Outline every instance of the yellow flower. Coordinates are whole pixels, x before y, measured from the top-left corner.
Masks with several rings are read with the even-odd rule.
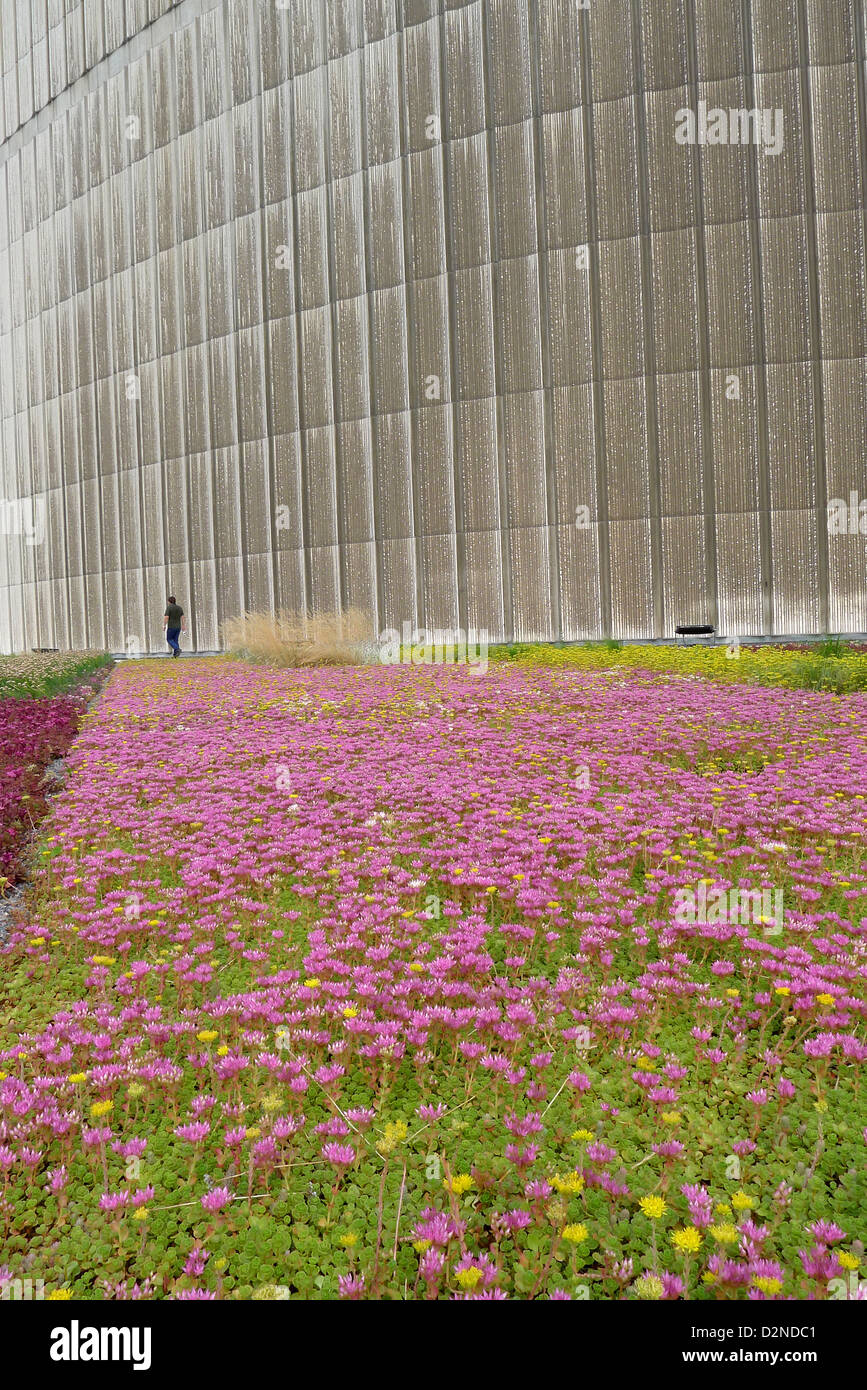
[[[639,1205],[642,1212],[651,1219],[660,1219],[663,1215],[666,1209],[666,1204],[664,1199],[660,1196],[649,1195],[640,1199]]]
[[[252,1139],[259,1138],[261,1134],[261,1129],[257,1126],[253,1126],[245,1128],[245,1137],[248,1139]]]
[[[579,1129],[574,1131],[571,1137],[573,1141],[590,1142],[595,1138],[592,1132],[586,1129]]]
[[[353,1006],[347,1006],[342,1010],[343,1017],[349,1019],[357,1017],[358,1013],[358,1009]]]
[[[732,1217],[732,1209],[730,1205],[726,1203],[717,1203],[715,1206],[715,1210],[717,1214],[725,1217]]]
[[[418,962],[414,962],[409,965],[409,970],[414,973],[421,973],[424,969],[424,965]]]
[[[87,1072],[77,1072],[69,1075],[67,1079],[70,1083],[77,1084],[84,1082],[87,1078]]]
[[[41,936],[37,937],[30,938],[28,944],[32,947],[37,947],[44,944],[45,938]]]
[[[649,1274],[645,1274],[635,1281],[632,1287],[639,1299],[654,1301],[662,1299],[664,1292],[664,1287],[661,1280],[655,1276]]]
[[[215,1030],[204,1030],[197,1033],[197,1040],[203,1043],[209,1043],[214,1041],[218,1036],[218,1032]]]
[[[777,1279],[765,1276],[754,1275],[752,1279],[753,1286],[770,1295],[776,1295],[782,1290],[782,1283]]]
[[[65,1288],[59,1288],[46,1295],[46,1301],[64,1301],[71,1300],[72,1296],[71,1291]]]
[[[696,1227],[688,1226],[674,1231],[671,1235],[672,1242],[678,1251],[685,1254],[693,1254],[699,1251],[702,1241],[702,1235]]]
[[[137,1208],[133,1212],[133,1220],[140,1222],[147,1221],[149,1213],[147,1206],[142,1206]]]
[[[427,1239],[420,1239],[412,1243],[414,1249],[418,1254],[422,1254],[431,1247],[432,1242]]]
[[[145,1086],[138,1082],[131,1082],[127,1089],[127,1092],[130,1097],[134,1099],[139,1097],[145,1093]]]
[[[113,1101],[94,1102],[90,1107],[90,1115],[95,1118],[100,1118],[110,1113],[113,1108]]]
[[[589,1235],[587,1227],[582,1223],[574,1223],[566,1226],[561,1233],[563,1239],[572,1244],[579,1244],[588,1239]]]
[[[459,1271],[456,1276],[457,1282],[462,1289],[467,1290],[471,1290],[475,1288],[482,1278],[482,1270],[476,1267],[472,1267]]]
[[[681,1122],[681,1116],[680,1112],[674,1111],[662,1112],[661,1119],[665,1124],[674,1126]]]
[[[776,987],[774,992],[779,995],[785,997],[789,996],[791,994],[791,990],[789,987],[781,986]]]
[[[740,995],[740,991],[736,989],[727,989],[726,992],[727,996],[733,998],[738,998]]]
[[[586,1180],[575,1170],[565,1175],[555,1174],[551,1181],[556,1191],[562,1194],[578,1195],[583,1190]]]
[[[857,1270],[859,1266],[859,1259],[850,1252],[840,1251],[837,1257],[843,1268],[850,1270]]]
[[[755,1205],[755,1200],[742,1191],[739,1191],[731,1197],[731,1204],[736,1211],[747,1211],[753,1209]]]
[[[228,1045],[224,1044],[216,1049],[216,1054],[219,1056],[224,1056],[228,1055],[229,1050]]]
[[[817,1003],[828,1006],[833,1004],[834,1000],[833,996],[827,993],[821,993],[816,996]]]
[[[353,1232],[346,1232],[339,1237],[339,1244],[346,1249],[351,1249],[357,1244],[358,1238],[357,1234]]]
[[[460,1196],[467,1192],[474,1185],[472,1177],[467,1174],[455,1174],[449,1185],[448,1180],[444,1180],[446,1186],[455,1195]]]
[[[310,977],[303,982],[305,988],[316,988],[322,983],[317,977]]]
[[[91,959],[92,964],[103,966],[108,966],[115,963],[115,957],[94,955]]]
[[[711,1236],[717,1241],[723,1244],[729,1244],[737,1242],[738,1238],[738,1232],[736,1227],[730,1223],[714,1225],[709,1228]]]

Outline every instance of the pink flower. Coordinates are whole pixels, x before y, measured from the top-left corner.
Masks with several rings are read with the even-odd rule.
[[[526,1184],[524,1190],[526,1197],[532,1201],[545,1201],[553,1193],[553,1187],[546,1179],[535,1179]]]
[[[463,1232],[463,1223],[456,1222],[449,1214],[439,1211],[434,1208],[427,1208],[422,1212],[420,1220],[416,1223],[413,1233],[415,1238],[419,1240],[429,1240],[432,1245],[446,1247],[453,1239],[459,1239]]]
[[[210,1132],[210,1124],[206,1121],[199,1121],[175,1127],[174,1133],[179,1137],[192,1143],[200,1143],[207,1137]]]
[[[210,1252],[200,1247],[196,1246],[189,1254],[184,1266],[184,1274],[189,1277],[194,1278],[200,1277],[204,1270],[206,1262],[210,1257]]]
[[[441,1251],[433,1247],[424,1252],[419,1262],[419,1275],[428,1287],[437,1282],[441,1276],[445,1266],[445,1254]]]
[[[806,1229],[813,1235],[818,1244],[828,1245],[843,1241],[846,1237],[846,1232],[835,1223],[824,1220],[818,1220],[809,1224]]]
[[[522,1147],[516,1144],[510,1144],[506,1146],[505,1153],[506,1158],[520,1170],[528,1168],[536,1161],[541,1147],[537,1144],[529,1144]]]
[[[338,1276],[338,1292],[340,1299],[356,1301],[362,1298],[365,1287],[365,1280],[363,1274],[356,1275],[348,1274],[346,1275]]]
[[[375,1113],[372,1109],[365,1107],[360,1108],[347,1109],[345,1113],[349,1121],[362,1130],[368,1128],[375,1118]]]
[[[337,1143],[327,1143],[321,1148],[322,1157],[340,1170],[347,1168],[355,1161],[356,1152],[350,1145],[341,1145]]]
[[[114,1193],[104,1193],[100,1196],[99,1203],[99,1209],[103,1211],[112,1212],[126,1206],[129,1201],[129,1194],[126,1190]]]
[[[513,1234],[517,1231],[524,1229],[531,1225],[533,1219],[530,1213],[524,1210],[515,1208],[508,1211],[499,1218],[502,1223],[509,1232]]]
[[[798,1253],[801,1259],[805,1273],[811,1278],[825,1280],[829,1280],[839,1274],[842,1268],[835,1253],[826,1249],[823,1245],[817,1244],[808,1252],[800,1249]]]
[[[231,1199],[231,1195],[229,1189],[225,1187],[216,1187],[204,1195],[201,1199],[201,1204],[204,1210],[209,1213],[215,1213],[220,1211],[230,1203]]]
[[[680,1141],[674,1140],[669,1140],[661,1143],[652,1143],[651,1147],[654,1153],[660,1156],[668,1158],[679,1156],[684,1151],[684,1146]]]
[[[447,1112],[447,1105],[440,1103],[436,1105],[427,1104],[417,1107],[415,1113],[422,1119],[430,1123],[432,1123],[443,1117]]]
[[[68,1180],[68,1173],[64,1164],[56,1169],[49,1170],[48,1175],[49,1182],[48,1185],[50,1191],[55,1195],[59,1193],[66,1187]]]
[[[455,1275],[468,1270],[479,1270],[482,1275],[482,1287],[487,1288],[496,1282],[501,1272],[487,1254],[475,1255],[466,1252],[452,1269]]]

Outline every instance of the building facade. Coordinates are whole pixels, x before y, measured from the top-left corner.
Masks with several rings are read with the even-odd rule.
[[[413,625],[486,629],[493,639],[670,636],[676,623],[709,621],[730,635],[864,631],[867,537],[867,285],[865,254],[867,0],[75,0],[0,0],[0,651],[52,646],[158,649],[166,593],[179,596],[199,650],[220,647],[222,621],[246,610],[363,608],[375,630]]]

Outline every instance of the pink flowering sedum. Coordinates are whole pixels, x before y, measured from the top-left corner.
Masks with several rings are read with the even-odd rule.
[[[459,669],[387,667],[277,671],[203,659],[181,667],[138,661],[117,671],[71,748],[66,781],[42,830],[30,920],[12,923],[0,948],[4,1002],[0,1040],[0,1213],[22,1245],[74,1271],[76,1297],[128,1288],[177,1299],[289,1297],[556,1300],[590,1298],[829,1298],[851,1275],[859,1288],[857,1211],[848,1175],[864,1163],[854,1081],[865,1051],[867,700],[630,672],[490,668],[482,679]],[[39,1231],[15,1227],[36,1200]]]

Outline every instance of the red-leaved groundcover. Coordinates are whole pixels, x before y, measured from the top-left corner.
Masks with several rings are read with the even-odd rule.
[[[13,884],[21,872],[21,862],[34,829],[45,812],[48,784],[45,780],[46,767],[55,758],[64,754],[76,731],[82,710],[82,698],[72,695],[32,700],[10,699],[0,700],[0,876]]]

